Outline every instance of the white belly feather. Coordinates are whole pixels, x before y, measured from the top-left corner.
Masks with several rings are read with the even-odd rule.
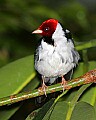
[[[75,65],[75,63],[73,63],[73,59],[72,54],[70,48],[69,50],[65,50],[67,49],[67,46],[65,47],[61,45],[60,44],[60,48],[59,46],[54,47],[56,46],[49,45],[45,42],[43,41],[41,45],[40,47],[39,45],[39,52],[38,50],[39,54],[38,53],[39,57],[39,60],[37,61],[35,61],[35,67],[36,69],[40,74],[45,76],[46,77],[54,77],[64,75],[72,69]]]

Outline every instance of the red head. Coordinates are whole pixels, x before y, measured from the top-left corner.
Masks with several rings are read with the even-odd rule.
[[[58,20],[53,19],[49,19],[49,20],[44,21],[37,30],[36,30],[31,33],[37,33],[42,35],[43,36],[47,36],[48,37],[52,36],[52,35],[55,31],[57,26]]]

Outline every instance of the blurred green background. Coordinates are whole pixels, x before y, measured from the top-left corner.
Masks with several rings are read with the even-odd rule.
[[[0,66],[2,66],[10,62],[28,55],[33,54],[37,44],[40,37],[40,36],[31,34],[33,30],[35,30],[41,23],[47,19],[52,18],[58,19],[62,24],[63,26],[71,31],[75,40],[77,44],[83,42],[95,39],[96,37],[96,1],[94,0],[57,0],[59,1],[51,0],[20,0],[0,0]],[[91,60],[96,60],[96,48],[92,48],[88,50],[88,59]]]
[[[96,0],[57,0],[59,1],[53,0],[0,0],[0,67],[1,67],[13,61],[26,56],[34,54],[35,49],[38,43],[40,36],[38,35],[32,35],[32,31],[38,28],[41,23],[46,20],[50,18],[54,18],[59,20],[61,24],[62,23],[63,27],[68,29],[72,32],[74,40],[76,45],[93,40],[96,40]],[[81,56],[81,62],[83,58],[83,61],[85,65],[85,69],[83,65],[82,63],[82,65],[78,67],[80,72],[76,71],[79,73],[87,69],[88,64],[88,61],[92,61],[96,60],[96,47],[92,47],[84,51],[79,51]],[[19,112],[14,116],[16,116],[16,120],[17,120],[18,116],[23,118],[26,113],[29,114],[28,112],[33,111],[29,109],[30,107],[29,100],[26,104],[24,103],[27,108],[21,107],[23,111],[22,115],[19,109]],[[1,108],[0,120],[2,116],[4,117],[8,117],[12,116],[13,112],[13,111],[5,108],[3,111]],[[13,82],[13,77],[11,81],[14,85],[12,87],[6,87],[6,89],[1,85],[1,90],[5,93],[9,92],[8,90],[11,88],[13,89],[15,85],[14,82],[16,83],[17,78],[15,77]],[[7,76],[9,81],[11,76],[15,74],[16,76],[17,68],[16,71],[13,71],[14,74],[12,74],[10,69],[6,69],[10,72],[10,75],[8,76],[3,72],[4,73],[1,77],[5,75],[5,79]],[[90,64],[92,68],[96,68],[95,63],[95,62],[92,64]],[[30,70],[26,72],[30,73],[31,72],[31,68],[29,66],[26,68]],[[35,81],[35,85],[39,84],[36,80],[38,79],[36,77],[33,82]],[[24,72],[23,74],[24,68],[21,75],[21,77],[25,76]],[[31,108],[34,109],[34,104],[31,102],[32,105]],[[16,84],[17,89],[18,91],[18,89],[21,84],[21,83],[17,86]],[[34,87],[34,84],[32,83],[27,87],[32,88],[29,86],[33,85]],[[5,81],[3,82],[6,82],[6,85],[11,85]],[[28,64],[24,64],[25,67]],[[19,65],[15,67],[18,68]],[[30,59],[27,60],[30,62]],[[18,75],[19,79],[22,79],[19,77]],[[5,73],[9,74],[8,72]],[[77,73],[74,74],[77,75]],[[1,70],[2,72],[2,67]],[[14,92],[13,90],[12,93]]]

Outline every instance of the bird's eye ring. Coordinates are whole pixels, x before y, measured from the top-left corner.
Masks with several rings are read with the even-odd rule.
[[[49,30],[49,27],[45,27],[44,30],[45,32]]]

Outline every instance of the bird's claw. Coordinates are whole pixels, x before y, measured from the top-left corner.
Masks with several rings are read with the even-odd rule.
[[[48,85],[47,87],[44,83],[42,86],[42,90],[44,93],[47,98],[46,90],[48,87]]]
[[[67,84],[67,82],[63,76],[62,75],[62,80],[61,85],[63,88],[63,92],[64,92],[66,84]]]
[[[49,87],[44,84],[42,84],[42,88],[41,86],[38,90],[44,92],[44,93],[47,98],[46,89]]]

